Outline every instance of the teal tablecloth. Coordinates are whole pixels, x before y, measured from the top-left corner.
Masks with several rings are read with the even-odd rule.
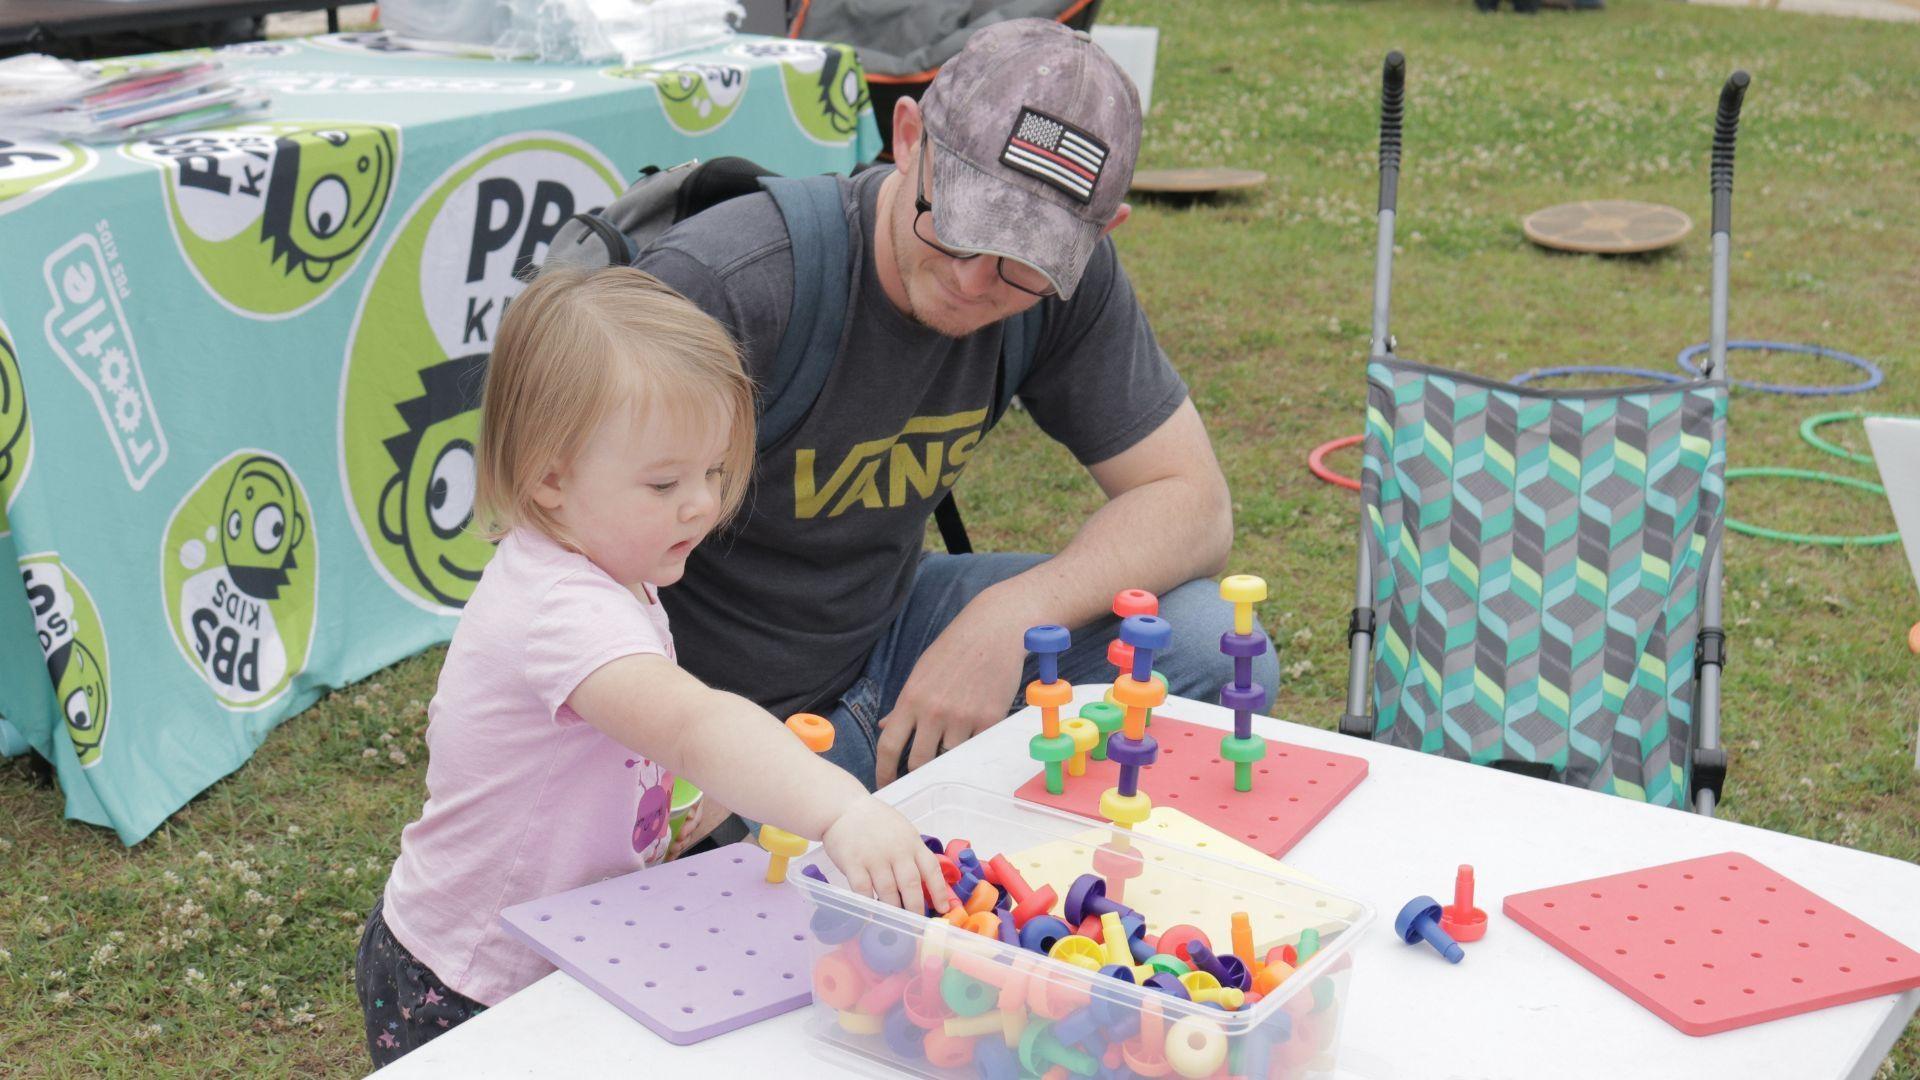
[[[271,112],[254,122],[110,148],[0,139],[0,561],[18,565],[24,591],[0,591],[0,751],[32,746],[55,763],[70,817],[112,827],[131,845],[210,783],[241,765],[274,726],[334,688],[446,638],[491,549],[464,528],[472,499],[477,383],[471,376],[527,266],[570,213],[602,205],[644,166],[739,153],[783,173],[844,171],[875,156],[879,143],[859,66],[848,48],[750,38],[634,68],[499,63],[398,50],[377,34],[240,46],[221,53],[238,78],[273,93]]]

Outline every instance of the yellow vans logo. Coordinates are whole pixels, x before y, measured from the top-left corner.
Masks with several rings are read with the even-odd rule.
[[[807,520],[820,516],[837,517],[855,505],[865,509],[902,508],[911,500],[927,499],[953,485],[984,431],[985,408],[945,416],[912,418],[897,434],[856,444],[823,483],[818,477],[815,449],[798,449],[795,454],[794,492],[796,520]]]

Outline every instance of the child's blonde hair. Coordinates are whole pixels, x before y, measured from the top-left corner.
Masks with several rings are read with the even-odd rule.
[[[616,408],[627,408],[658,421],[678,422],[704,415],[729,426],[720,517],[722,524],[739,508],[750,477],[754,452],[754,390],[733,340],[714,319],[652,275],[629,267],[551,267],[512,300],[498,330],[485,380],[477,452],[476,523],[493,540],[522,525],[537,528],[565,546],[575,545],[532,495],[546,472],[567,468],[592,430]]]

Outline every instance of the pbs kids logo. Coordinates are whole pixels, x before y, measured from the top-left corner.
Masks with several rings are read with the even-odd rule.
[[[230,708],[258,708],[276,699],[304,666],[314,629],[317,567],[310,504],[297,478],[282,459],[262,450],[239,450],[212,468],[174,510],[163,541],[161,575],[168,620],[183,656]]]
[[[389,199],[398,162],[399,130],[383,123],[259,122],[139,141],[124,148],[126,154],[161,170],[172,230],[184,257],[208,290],[227,307],[243,315],[277,318],[296,314],[322,299],[348,275],[376,230]]]
[[[92,168],[97,159],[92,150],[73,142],[16,141],[0,136],[0,215],[18,210]]]
[[[799,127],[813,140],[832,146],[844,146],[856,136],[862,114],[870,111],[870,99],[857,54],[851,46],[797,41],[767,41],[736,44],[731,51],[738,56],[778,59],[789,109]]]
[[[84,768],[98,764],[103,756],[109,716],[109,668],[104,630],[92,598],[78,578],[65,568],[56,553],[48,552],[22,557],[19,564],[39,643],[55,690],[56,707],[60,709],[79,764]]]
[[[18,360],[4,322],[0,324],[0,537],[9,533],[7,509],[23,484],[32,454],[32,434]]]
[[[342,482],[356,529],[375,566],[401,595],[430,610],[445,612],[465,605],[493,548],[470,527],[474,507],[479,400],[485,361],[506,306],[524,285],[521,274],[541,260],[554,235],[574,213],[604,206],[623,188],[618,174],[600,153],[564,134],[526,133],[493,142],[454,166],[409,210],[373,271],[351,334],[340,402]]]
[[[683,134],[698,135],[716,130],[733,115],[747,88],[748,68],[732,64],[685,63],[676,65],[640,64],[606,69],[606,75],[648,82],[655,88],[664,114],[671,126]]]

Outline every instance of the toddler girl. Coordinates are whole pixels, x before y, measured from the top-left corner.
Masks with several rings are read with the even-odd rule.
[[[914,826],[746,699],[710,688],[679,668],[657,590],[680,579],[690,550],[737,509],[750,473],[755,434],[752,388],[732,341],[717,323],[650,275],[623,268],[547,271],[516,298],[502,321],[487,370],[478,443],[466,469],[435,466],[434,505],[473,498],[479,523],[498,544],[454,632],[429,712],[428,797],[420,817],[404,829],[398,860],[363,932],[355,968],[369,1051],[377,1068],[544,976],[552,965],[502,930],[502,908],[643,868],[667,853],[666,807],[675,774],[683,772],[723,806],[818,840],[854,890],[918,911],[924,881],[941,911],[953,900]]]

